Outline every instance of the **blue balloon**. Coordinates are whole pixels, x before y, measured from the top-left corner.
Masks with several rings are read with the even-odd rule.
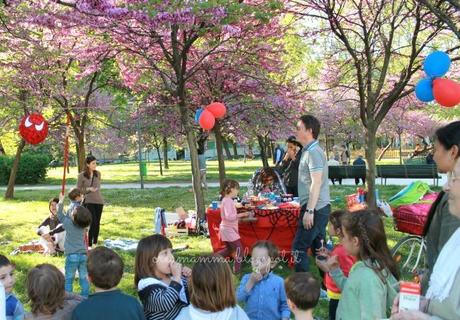
[[[437,77],[441,77],[445,75],[449,69],[451,62],[449,56],[445,53],[441,51],[435,51],[426,57],[424,64],[424,70],[427,75],[432,78]]]
[[[434,100],[432,84],[432,80],[430,79],[421,79],[417,84],[415,88],[416,97],[421,101],[424,102],[430,102]]]
[[[195,122],[199,123],[199,121],[201,114],[204,111],[202,110],[204,109],[200,108],[196,110],[195,117]]]

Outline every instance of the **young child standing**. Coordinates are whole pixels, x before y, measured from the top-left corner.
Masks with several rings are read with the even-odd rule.
[[[348,277],[349,272],[356,261],[355,257],[349,254],[341,243],[339,243],[333,249],[330,253],[325,248],[319,250],[319,255],[317,255],[317,265],[320,266],[321,262],[318,257],[323,256],[337,256],[340,268],[342,271],[345,277]],[[324,276],[325,285],[327,289],[327,294],[329,298],[329,320],[336,320],[336,312],[341,295],[341,291],[327,271]],[[328,233],[332,237],[338,237],[341,242],[343,238],[342,229],[342,219],[348,212],[344,210],[338,210],[331,213],[329,217]]]
[[[78,305],[73,312],[72,320],[97,320],[101,319],[122,320],[128,319],[133,320],[143,320],[145,319],[142,307],[138,300],[121,292],[117,287],[123,275],[123,262],[119,255],[111,249],[104,247],[98,247],[90,251],[88,258],[88,277],[90,281],[95,287],[95,292],[89,298]]]
[[[144,313],[147,320],[170,320],[175,319],[182,309],[189,304],[187,279],[191,274],[191,269],[183,266],[175,261],[172,251],[172,245],[169,239],[159,234],[155,234],[141,239],[137,248],[135,262],[135,284],[138,290],[138,293],[144,308]]]
[[[5,295],[5,301],[3,301],[6,311],[6,320],[20,320],[24,319],[24,309],[21,303],[12,293],[15,282],[14,270],[14,266],[6,256],[0,254],[0,281],[4,289]]]
[[[238,229],[238,218],[247,216],[247,213],[238,213],[233,199],[237,197],[239,190],[239,184],[237,181],[229,179],[224,181],[221,192],[221,196],[223,197],[221,204],[221,218],[220,229],[219,227],[221,241],[224,241],[226,247],[218,252],[217,253],[225,258],[234,254],[236,254],[234,261],[234,267],[233,269],[235,273],[239,273],[241,268],[241,262],[243,258],[243,250]]]
[[[278,249],[271,241],[259,241],[254,244],[251,253],[251,264],[253,269],[252,273],[244,275],[237,291],[237,301],[245,303],[245,312],[251,320],[284,320],[290,318],[290,311],[287,302],[283,278],[271,272],[277,264],[278,254]]]
[[[300,272],[290,275],[285,281],[285,285],[288,305],[294,314],[296,320],[313,320],[313,311],[319,300],[320,294],[320,284],[309,272]]]
[[[348,278],[345,277],[343,272],[340,268],[338,257],[334,256],[329,257],[326,263],[322,264],[323,271],[328,272],[342,292],[341,298],[338,305],[336,317],[337,320],[359,319],[382,319],[387,318],[387,313],[390,309],[399,288],[398,281],[398,269],[387,245],[387,240],[382,219],[377,213],[367,210],[360,210],[344,216],[342,220],[343,245],[348,253],[356,257],[358,261],[351,268]]]
[[[89,210],[81,206],[76,207],[70,214],[63,214],[63,207],[64,195],[61,193],[59,197],[58,212],[58,219],[63,225],[66,232],[65,245],[64,243],[65,250],[64,252],[66,257],[65,264],[65,288],[66,292],[73,292],[73,282],[77,269],[79,273],[79,279],[81,290],[81,295],[88,298],[89,292],[89,283],[87,279],[87,268],[86,264],[87,260],[87,248],[85,241],[86,228],[91,224],[91,214]]]

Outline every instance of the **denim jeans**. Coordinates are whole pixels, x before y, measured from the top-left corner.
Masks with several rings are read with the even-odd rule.
[[[77,254],[70,254],[66,256],[65,265],[65,292],[73,292],[73,280],[74,280],[77,269],[79,273],[79,281],[81,289],[81,295],[88,298],[89,292],[89,282],[87,278],[88,273],[87,272],[87,254],[75,253]]]
[[[312,228],[308,230],[304,228],[302,220],[306,210],[304,205],[302,208],[297,230],[292,247],[292,253],[295,260],[295,272],[309,272],[309,259],[307,251],[311,247],[313,255],[316,255],[316,250],[321,247],[321,240],[323,240],[326,245],[326,229],[331,208],[332,206],[328,205],[320,209],[314,211],[314,223]]]

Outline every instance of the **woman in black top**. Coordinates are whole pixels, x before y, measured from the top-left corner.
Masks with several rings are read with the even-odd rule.
[[[298,169],[300,161],[301,153],[300,151],[302,147],[300,143],[296,141],[295,136],[291,136],[286,140],[287,144],[287,151],[285,156],[281,164],[281,168],[283,171],[283,180],[288,194],[291,194],[296,197],[298,196],[297,181],[298,183]]]

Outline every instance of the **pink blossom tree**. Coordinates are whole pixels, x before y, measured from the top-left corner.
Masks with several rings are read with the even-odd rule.
[[[413,93],[411,79],[421,67],[422,58],[436,38],[440,36],[447,26],[440,21],[428,10],[416,1],[394,1],[390,3],[386,1],[352,1],[342,0],[332,1],[314,0],[312,1],[297,1],[292,9],[298,14],[315,20],[317,24],[306,33],[311,39],[326,32],[329,36],[329,46],[325,46],[328,55],[344,62],[341,69],[342,79],[348,81],[338,83],[341,87],[354,93],[358,102],[360,118],[364,127],[366,147],[366,157],[368,165],[367,177],[371,206],[375,205],[375,166],[376,132],[390,110],[398,100]]]
[[[136,63],[139,71],[145,71],[161,79],[164,88],[175,101],[176,106],[180,113],[180,120],[185,133],[190,151],[196,210],[201,217],[204,213],[204,197],[200,187],[198,161],[196,149],[196,139],[191,119],[190,107],[188,101],[186,86],[196,72],[201,68],[202,62],[210,56],[219,52],[222,45],[232,39],[235,31],[234,25],[244,17],[246,31],[238,32],[238,37],[245,33],[250,33],[257,24],[268,22],[281,6],[275,2],[232,2],[228,1],[184,3],[180,2],[160,2],[130,1],[124,5],[107,0],[91,1],[30,1],[38,12],[44,12],[38,19],[54,25],[58,24],[68,28],[76,25],[91,28],[93,36],[103,38],[108,36],[115,50],[124,55],[125,62]],[[130,81],[136,81],[139,74],[130,74]],[[95,64],[89,71],[93,71],[99,66]],[[53,2],[62,7],[52,6]]]

